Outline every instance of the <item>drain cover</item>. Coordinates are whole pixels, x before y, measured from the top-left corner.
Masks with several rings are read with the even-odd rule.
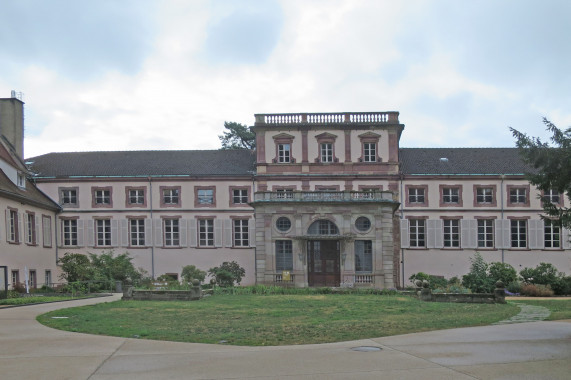
[[[366,352],[381,351],[381,349],[380,347],[370,346],[358,346],[360,347],[355,347],[350,350],[362,352]]]

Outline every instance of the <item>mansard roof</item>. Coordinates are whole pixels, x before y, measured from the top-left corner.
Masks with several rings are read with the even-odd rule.
[[[32,161],[31,169],[39,178],[92,177],[99,176],[103,177],[114,176],[122,177],[161,176],[240,176],[251,175],[254,169],[255,155],[252,151],[239,149],[233,150],[175,150],[153,151],[111,151],[60,153],[51,153],[27,159],[26,161]]]
[[[399,152],[402,172],[409,175],[459,175],[463,174],[470,175],[483,175],[502,174],[517,175],[535,171],[532,167],[526,164],[522,159],[517,148],[401,148]]]

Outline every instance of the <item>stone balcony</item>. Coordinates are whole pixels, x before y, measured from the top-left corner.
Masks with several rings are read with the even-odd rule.
[[[363,203],[372,202],[393,202],[393,193],[388,191],[373,192],[351,191],[305,191],[283,192],[276,192],[262,191],[254,193],[254,203],[259,202],[345,202],[359,202]]]
[[[313,125],[336,124],[342,124],[346,125],[357,124],[361,125],[366,124],[399,124],[398,116],[400,112],[392,111],[387,112],[356,112],[334,113],[296,113],[274,114],[255,114],[255,126],[280,126],[284,125],[288,126],[297,125]]]

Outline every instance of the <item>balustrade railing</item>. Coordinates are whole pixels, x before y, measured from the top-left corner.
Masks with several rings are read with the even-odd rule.
[[[281,114],[255,114],[256,125],[312,124],[327,124],[352,123],[356,124],[379,123],[398,123],[398,112],[390,111],[392,112],[368,112],[334,113],[303,113]]]
[[[284,275],[283,273],[278,273],[274,274],[274,283],[276,284],[291,285],[295,283],[295,275],[293,274]]]
[[[371,285],[375,283],[375,276],[372,274],[355,274],[351,275],[344,275],[343,279],[343,283],[347,286],[364,285]]]
[[[298,191],[285,193],[283,192],[256,192],[254,195],[254,201],[281,201],[285,202],[298,201],[315,202],[325,202],[329,201],[333,202],[338,201],[344,201],[348,202],[353,201],[391,201],[393,196],[391,192],[369,192],[347,191]]]

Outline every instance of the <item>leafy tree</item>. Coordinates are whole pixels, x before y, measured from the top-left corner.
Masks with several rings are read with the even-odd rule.
[[[218,267],[209,268],[208,272],[213,278],[216,284],[222,287],[232,287],[235,283],[239,285],[242,279],[245,274],[244,268],[240,267],[238,263],[234,261],[230,262],[224,262]]]
[[[510,264],[498,262],[493,262],[489,265],[488,269],[492,284],[494,284],[498,281],[502,281],[505,286],[517,280],[517,273],[515,269]]]
[[[197,268],[193,265],[187,265],[182,268],[182,272],[181,275],[185,282],[189,283],[190,282],[194,279],[198,280],[202,283],[204,281],[206,274],[206,272],[201,270]]]
[[[132,263],[132,257],[130,257],[128,253],[119,254],[118,256],[114,256],[114,252],[112,250],[98,255],[89,253],[96,280],[97,279],[127,282],[131,282],[138,280],[142,277],[142,273],[136,269]]]
[[[233,122],[224,122],[224,126],[225,130],[222,135],[218,136],[222,144],[222,149],[247,149],[251,150],[255,149],[255,143],[256,141],[254,132],[250,130],[250,128],[245,125],[239,123]]]
[[[60,279],[70,282],[83,281],[92,280],[94,272],[89,259],[86,255],[75,253],[66,253],[57,261],[61,266],[61,272]]]
[[[462,277],[462,286],[469,288],[472,292],[477,293],[488,293],[493,291],[494,287],[494,283],[491,277],[488,276],[488,265],[481,256],[479,252],[476,252],[473,258],[470,258],[471,264],[470,272]]]
[[[550,138],[552,144],[546,143],[535,137],[531,137],[512,128],[509,128],[516,139],[516,144],[525,162],[532,165],[537,170],[533,173],[527,173],[529,181],[539,189],[544,191],[553,190],[557,191],[561,194],[566,193],[571,203],[571,127],[563,131],[559,129],[544,117],[543,122],[547,129],[552,135]],[[545,220],[554,220],[558,224],[571,229],[571,211],[568,207],[563,207],[544,201],[543,206],[546,216]]]
[[[551,289],[558,295],[568,294],[571,290],[571,276],[566,277],[564,272],[558,272],[556,268],[550,263],[545,263],[541,262],[536,268],[527,268],[527,267],[520,271],[520,275],[524,282],[529,284],[550,286]]]

